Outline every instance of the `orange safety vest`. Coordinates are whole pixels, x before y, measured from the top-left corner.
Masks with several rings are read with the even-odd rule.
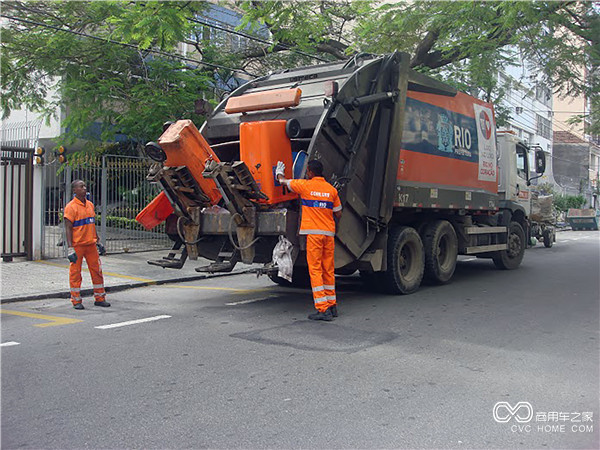
[[[335,236],[335,224],[333,212],[342,210],[341,204],[337,190],[322,177],[314,177],[309,180],[290,180],[289,186],[291,190],[299,194],[302,202],[302,217],[300,231],[300,235],[317,234],[331,236]]]
[[[67,204],[64,210],[64,217],[73,224],[73,245],[82,245],[95,244],[97,241],[97,236],[95,226],[95,212],[93,202],[86,200],[85,204],[75,197],[74,199]]]

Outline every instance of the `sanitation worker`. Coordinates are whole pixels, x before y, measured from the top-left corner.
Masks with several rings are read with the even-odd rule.
[[[299,194],[302,202],[302,216],[300,234],[307,236],[306,252],[315,308],[317,312],[309,315],[308,319],[330,321],[338,315],[335,288],[334,263],[334,253],[335,219],[341,217],[342,206],[336,189],[323,178],[323,164],[317,160],[312,160],[307,163],[306,179],[285,179],[284,173],[285,165],[282,161],[278,162],[276,170],[276,176],[279,182],[288,186],[290,190]]]
[[[74,309],[84,310],[80,293],[82,278],[81,272],[83,259],[85,258],[92,278],[95,306],[109,307],[110,303],[105,300],[105,293],[103,276],[99,257],[99,253],[104,254],[104,247],[100,244],[95,225],[95,212],[93,203],[86,199],[87,189],[85,182],[81,180],[74,180],[71,185],[75,197],[66,206],[64,210],[64,218],[68,251],[70,285],[71,299]]]

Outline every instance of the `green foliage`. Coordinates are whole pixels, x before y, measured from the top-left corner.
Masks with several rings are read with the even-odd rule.
[[[567,210],[572,208],[576,209],[580,209],[584,206],[586,201],[584,196],[580,195],[576,196],[566,195],[559,195],[554,195],[553,203],[553,207],[560,212],[567,212]]]
[[[559,193],[555,190],[555,186],[550,183],[544,183],[535,187],[535,190],[541,195],[553,195],[553,207],[558,212],[565,212],[569,209],[573,208],[578,209],[582,208],[586,202],[584,195],[571,196],[573,195],[564,195]]]
[[[203,7],[202,3],[155,2],[137,3],[115,2],[3,2],[2,14],[55,28],[8,20],[2,29],[2,108],[5,115],[12,109],[23,107],[51,114],[61,105],[66,113],[64,124],[67,130],[64,142],[69,145],[77,138],[112,140],[118,134],[123,134],[140,143],[153,139],[162,132],[162,122],[188,117],[201,123],[202,117],[194,114],[194,104],[211,86],[213,79],[212,72],[201,67],[189,67],[180,59],[153,53],[152,49],[167,50],[174,55],[176,44],[183,39],[191,27],[186,17]],[[93,133],[90,127],[95,121],[101,124],[100,135]],[[55,88],[58,95],[54,98],[46,98]],[[131,46],[118,45],[114,41],[126,43]]]
[[[124,230],[132,230],[147,231],[143,226],[134,219],[129,218],[120,216],[107,215],[106,218],[107,227],[113,227],[118,228]],[[100,215],[96,215],[96,223],[100,225],[102,216]]]
[[[366,2],[340,2],[344,10],[325,1],[242,1],[249,24],[267,24],[275,41],[291,45],[298,43],[304,50],[330,58],[341,59],[355,52],[388,53],[398,49],[411,55],[411,65],[418,70],[451,83],[461,89],[498,105],[506,92],[507,86],[498,85],[497,70],[510,65],[512,60],[523,57],[537,69],[539,82],[551,86],[556,93],[575,96],[585,94],[591,98],[599,92],[598,77],[584,77],[583,66],[593,70],[598,67],[600,44],[600,24],[597,5],[592,2],[558,1],[490,1],[482,2],[460,1]],[[501,126],[508,118],[508,111],[498,108],[498,121]],[[586,116],[591,129],[597,129],[600,119],[596,116]],[[298,11],[301,19],[294,19],[294,11]]]
[[[240,81],[234,77],[242,71],[260,76],[268,71],[327,61],[343,60],[359,52],[387,53],[397,50],[410,53],[412,67],[453,84],[460,89],[499,105],[508,87],[498,84],[497,70],[510,64],[517,53],[539,68],[539,81],[552,85],[555,92],[565,95],[586,94],[594,107],[598,105],[598,76],[584,77],[583,67],[588,67],[592,75],[600,60],[600,26],[597,6],[593,2],[559,1],[452,1],[373,2],[344,0],[274,1],[224,1],[224,5],[244,12],[238,31],[254,33],[267,27],[272,45],[250,40],[247,46],[234,49],[227,46],[231,36],[221,31],[219,39],[206,39],[206,27],[193,20],[206,10],[208,2],[152,1],[141,2],[101,1],[7,1],[2,4],[3,19],[0,66],[2,93],[1,104],[4,115],[13,109],[25,107],[50,114],[60,105],[66,114],[67,142],[86,134],[93,122],[103,123],[100,139],[109,140],[120,132],[142,143],[159,135],[163,121],[186,118],[200,122],[203,118],[194,114],[194,100],[212,96],[214,77],[234,89]],[[187,41],[195,50],[187,57],[210,64],[203,66],[175,57],[177,44]],[[598,114],[586,117],[588,132],[599,129]],[[507,121],[509,112],[497,107],[498,124]]]

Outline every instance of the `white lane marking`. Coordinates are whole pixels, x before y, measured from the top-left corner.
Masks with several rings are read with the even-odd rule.
[[[5,347],[11,346],[20,345],[20,343],[12,341],[8,342],[2,343],[1,342],[0,347]]]
[[[231,306],[242,305],[257,302],[269,300],[269,299],[277,297],[279,297],[275,295],[272,295],[272,296],[250,299],[237,302],[227,303],[226,302],[226,306]]]
[[[149,318],[133,320],[129,321],[94,327],[97,329],[108,329],[137,324],[142,323],[150,322],[162,319],[173,317],[169,315],[158,315],[160,316],[149,317]]]

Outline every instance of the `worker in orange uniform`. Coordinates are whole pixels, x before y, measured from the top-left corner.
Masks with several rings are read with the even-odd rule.
[[[85,309],[82,303],[80,292],[82,278],[81,274],[83,258],[85,258],[92,278],[95,306],[109,307],[110,303],[105,300],[105,293],[103,276],[99,257],[99,253],[104,254],[104,247],[100,244],[95,225],[95,212],[93,203],[86,199],[87,189],[85,182],[81,180],[74,180],[71,185],[75,197],[66,206],[64,210],[64,218],[67,244],[69,248],[68,257],[70,264],[69,272],[71,297],[74,309],[81,310]]]
[[[323,164],[317,160],[312,160],[307,164],[306,179],[285,179],[284,173],[285,167],[283,162],[278,162],[276,169],[276,177],[279,182],[287,185],[290,190],[299,194],[302,202],[302,217],[300,231],[300,235],[307,235],[306,252],[315,308],[317,312],[309,315],[308,319],[330,321],[338,315],[335,288],[334,261],[335,218],[339,219],[342,209],[337,190],[323,178]]]

